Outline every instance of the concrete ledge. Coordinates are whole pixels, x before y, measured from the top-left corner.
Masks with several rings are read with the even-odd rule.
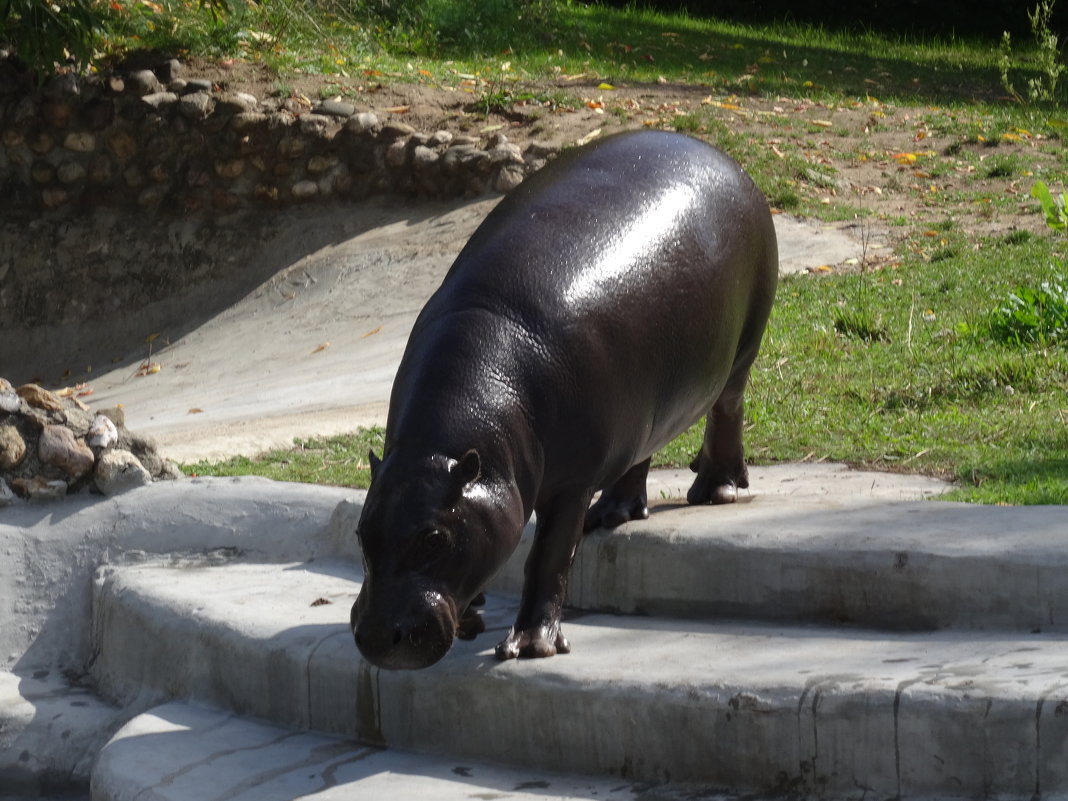
[[[318,801],[349,801],[353,799],[431,799],[438,801],[545,799],[555,801],[636,801],[645,789],[626,782],[554,773],[546,769],[525,769],[379,749],[324,735],[297,732],[202,707],[173,703],[153,709],[129,722],[102,751],[93,774],[92,801],[221,801],[225,800],[286,801],[297,798]],[[654,798],[661,801],[694,797],[658,787]]]
[[[102,701],[85,687],[71,687],[64,678],[43,670],[35,676],[19,676],[0,670],[0,799],[43,798],[45,794],[65,795],[88,787],[91,767],[97,753],[125,719],[121,709]]]
[[[306,565],[167,568],[147,565],[112,569],[98,578],[94,611],[99,658],[93,672],[106,692],[135,705],[170,697],[192,698],[286,725],[433,753],[620,776],[637,781],[699,782],[739,792],[788,792],[835,797],[1055,797],[1068,795],[1068,683],[1063,664],[1068,642],[1063,635],[962,632],[891,634],[837,628],[694,622],[588,615],[566,624],[575,653],[546,661],[496,663],[489,648],[509,625],[515,608],[501,598],[492,598],[486,614],[489,632],[474,643],[461,643],[435,668],[414,672],[380,672],[359,660],[347,628],[348,606],[358,589],[358,573],[345,565],[318,561]]]

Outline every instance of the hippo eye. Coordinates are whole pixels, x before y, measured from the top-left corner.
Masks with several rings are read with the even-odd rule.
[[[438,559],[445,555],[448,550],[450,543],[450,538],[448,532],[436,528],[426,531],[421,537],[418,544],[418,552],[421,559],[428,561],[433,561]]]

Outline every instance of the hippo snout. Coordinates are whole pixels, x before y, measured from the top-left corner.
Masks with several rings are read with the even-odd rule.
[[[351,623],[356,644],[364,658],[377,667],[385,669],[418,669],[428,667],[440,660],[451,648],[456,627],[455,619],[447,603],[439,596],[424,599],[399,615],[388,607],[381,610],[369,604],[364,608],[360,596],[353,608]]]

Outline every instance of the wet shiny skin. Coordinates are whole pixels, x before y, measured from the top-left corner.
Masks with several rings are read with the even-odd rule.
[[[375,467],[359,532],[369,578],[353,611],[353,628],[365,658],[384,667],[424,667],[443,656],[458,628],[470,635],[471,603],[513,550],[533,510],[539,519],[516,624],[497,650],[498,657],[547,656],[570,649],[559,623],[570,563],[584,528],[617,524],[647,514],[644,483],[650,454],[707,413],[713,422],[695,462],[697,477],[688,499],[696,503],[728,501],[747,480],[741,443],[742,395],[773,299],[778,266],[774,232],[765,200],[735,163],[710,146],[677,134],[645,131],[618,135],[566,154],[511,192],[476,231],[417,320],[394,384],[382,462]],[[592,494],[603,487],[602,499],[590,510]]]

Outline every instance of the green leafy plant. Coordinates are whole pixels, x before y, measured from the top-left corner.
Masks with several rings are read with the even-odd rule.
[[[1026,99],[1016,89],[1010,74],[1016,69],[1011,36],[1007,31],[1003,33],[1000,49],[1000,69],[1002,86],[1013,97],[1033,103],[1042,102],[1055,102],[1057,95],[1057,87],[1067,67],[1060,60],[1059,37],[1050,27],[1055,0],[1040,0],[1033,10],[1028,11],[1028,17],[1035,44],[1035,55],[1038,76],[1026,78]]]
[[[25,64],[40,78],[55,71],[57,66],[71,63],[78,68],[83,68],[90,62],[94,49],[95,40],[100,28],[100,20],[91,0],[67,0],[61,5],[48,0],[0,0],[0,42],[8,42]]]
[[[994,338],[1003,343],[1021,345],[1028,344],[1049,345],[1068,340],[1068,281],[1063,272],[1064,262],[1055,262],[1053,275],[1036,287],[1020,286],[1010,293],[1006,302],[991,317],[991,332]],[[1055,198],[1045,183],[1040,181],[1033,184],[1031,195],[1039,200],[1049,228],[1058,231],[1068,231],[1068,198],[1063,193]]]
[[[1004,343],[1022,345],[1026,344],[1049,345],[1068,339],[1068,283],[1063,276],[1058,275],[1041,283],[1037,288],[1024,286],[1018,287],[1010,293],[1007,300],[994,314],[991,321],[991,332],[995,339]]]
[[[1063,192],[1056,199],[1051,193],[1048,187],[1044,182],[1038,181],[1032,186],[1031,195],[1039,200],[1046,219],[1047,226],[1053,230],[1062,231],[1068,230],[1068,197]]]

